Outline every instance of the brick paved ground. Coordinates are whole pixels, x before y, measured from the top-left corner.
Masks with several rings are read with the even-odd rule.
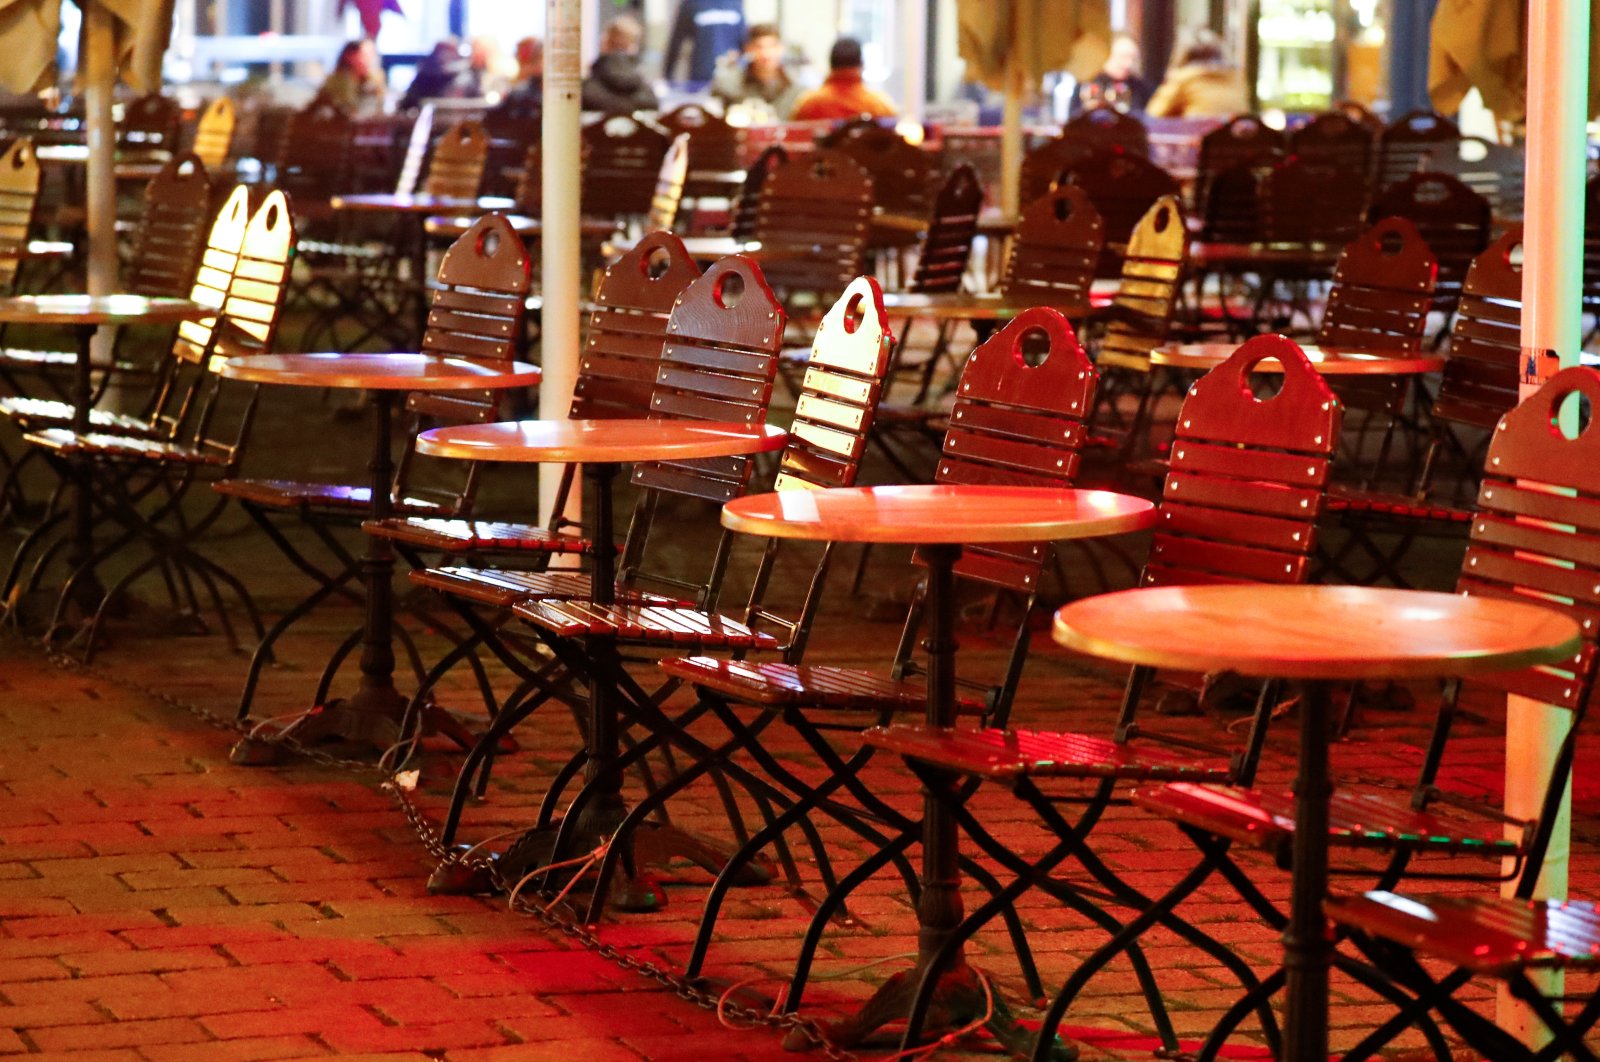
[[[138,689],[145,685],[212,712],[229,712],[245,666],[217,637],[174,637],[148,618],[118,625],[94,673],[59,669],[18,638],[0,639],[0,787],[0,1051],[114,1059],[353,1056],[552,1059],[776,1058],[780,1036],[770,1029],[723,1029],[714,1015],[508,911],[502,899],[428,896],[430,862],[373,776],[305,762],[258,770],[229,765],[230,735]],[[841,1011],[896,969],[915,946],[904,890],[888,875],[866,886],[854,909],[860,924],[829,930],[804,1011],[821,1018]],[[778,989],[805,925],[805,908],[773,886],[736,890],[710,954],[714,976],[769,996]],[[1119,694],[1120,675],[1091,661],[1070,658],[1038,635],[1015,718],[1022,724],[1102,730]],[[577,742],[570,715],[545,708],[519,734],[525,751],[498,764],[489,801],[470,807],[462,835],[475,842],[528,821],[546,779]],[[887,659],[899,626],[886,599],[906,583],[904,557],[885,550],[868,575],[869,598],[830,597],[813,648],[814,659],[874,663]],[[1124,963],[1097,977],[1067,1019],[1090,1059],[1149,1057],[1152,1027]],[[1230,976],[1201,953],[1158,931],[1146,947],[1181,1035],[1203,1037],[1236,993]],[[675,967],[686,957],[708,878],[696,869],[674,869],[665,912],[608,917],[598,932],[623,951]],[[1189,866],[1190,849],[1175,828],[1117,808],[1098,832],[1099,851],[1141,889],[1159,890]],[[1415,712],[1368,713],[1354,736],[1333,749],[1337,767],[1370,778],[1404,778],[1415,765],[1434,694],[1420,688]],[[268,673],[259,716],[302,707],[321,653],[358,618],[347,605],[329,608],[287,643],[283,664]],[[1102,934],[1050,902],[1030,898],[1021,908],[1048,985],[1057,984]],[[1262,972],[1278,953],[1273,934],[1221,888],[1204,890],[1185,910]],[[301,583],[236,517],[222,526],[213,553],[233,558],[270,609],[284,607]],[[1482,700],[1451,755],[1450,777],[1495,796],[1503,760],[1499,710]],[[1578,768],[1576,891],[1600,892],[1600,799],[1588,755]],[[1030,852],[1044,842],[1028,813],[1002,793],[983,789],[972,804],[1002,835]],[[1335,1042],[1348,1043],[1385,1014],[1369,995],[1335,979]],[[426,750],[418,799],[437,816],[459,758],[442,745]],[[1000,990],[1016,997],[1021,984],[1003,935],[981,934],[972,950]],[[341,432],[357,453],[363,425],[345,421],[318,433],[316,453],[295,450],[301,474],[333,467]],[[327,422],[316,402],[267,407],[268,453],[300,424]],[[863,776],[872,789],[910,809],[915,788],[899,766],[881,761]],[[691,791],[675,808],[677,822],[715,832],[720,812],[710,789]],[[963,666],[977,671],[999,658],[1001,642],[969,623],[963,633]],[[1273,732],[1263,782],[1286,783],[1292,725]],[[863,852],[851,836],[825,831],[831,856],[848,868]],[[1257,861],[1250,872],[1274,898],[1286,895],[1286,875]],[[1241,1031],[1232,1058],[1262,1054],[1253,1023]],[[779,754],[803,766],[799,743],[774,729]],[[1222,737],[1223,717],[1185,722],[1194,733]],[[781,579],[795,584],[808,561],[795,552]],[[446,700],[470,710],[471,696],[456,686]],[[949,1048],[940,1057],[977,1057],[988,1052]]]

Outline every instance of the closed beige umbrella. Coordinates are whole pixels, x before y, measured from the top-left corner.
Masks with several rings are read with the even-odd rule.
[[[1455,112],[1470,89],[1477,89],[1486,107],[1500,120],[1519,124],[1527,115],[1528,4],[1511,0],[1440,0],[1431,24],[1428,88],[1436,110],[1446,113]],[[1600,24],[1600,0],[1589,0],[1591,30],[1588,55],[1590,71],[1600,69],[1600,34],[1593,33],[1593,27]],[[1588,90],[1588,115],[1600,115],[1600,79],[1591,78]]]

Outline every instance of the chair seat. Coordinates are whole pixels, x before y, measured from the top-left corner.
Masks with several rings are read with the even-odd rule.
[[[1591,901],[1527,901],[1500,897],[1459,895],[1414,897],[1377,890],[1354,896],[1330,896],[1324,905],[1334,921],[1407,946],[1422,956],[1440,959],[1481,974],[1502,975],[1522,968],[1592,966],[1600,962],[1600,915]]]
[[[411,571],[408,575],[413,583],[447,594],[492,607],[507,608],[524,601],[546,599],[588,598],[591,590],[589,573],[571,570],[537,572],[533,571],[448,566]],[[689,606],[686,602],[640,591],[622,591],[619,596],[626,601]]]
[[[442,552],[497,551],[550,553],[584,553],[590,542],[580,536],[555,533],[541,526],[520,523],[425,517],[365,521],[362,528],[366,533]]]
[[[14,420],[27,427],[43,423],[70,425],[75,411],[74,405],[63,401],[17,396],[0,397],[0,415]],[[91,427],[98,430],[132,434],[145,433],[155,430],[149,422],[133,416],[100,409],[91,409],[89,416]]]
[[[924,712],[926,707],[926,687],[919,682],[901,680],[859,669],[767,662],[735,661],[698,657],[663,661],[661,666],[668,674],[741,703],[777,707],[812,707],[840,710],[867,711]],[[958,696],[957,707],[962,714],[982,714],[985,704],[974,698]]]
[[[867,743],[919,761],[994,780],[1010,782],[1023,777],[1037,777],[1148,780],[1152,781],[1185,779],[1224,782],[1230,777],[1227,764],[1199,763],[1171,749],[1147,741],[1132,745],[1081,733],[1018,730],[934,728],[921,724],[901,724],[867,730],[864,737]]]
[[[1474,514],[1471,510],[1431,503],[1406,494],[1335,487],[1330,487],[1326,498],[1326,510],[1331,513],[1350,513],[1387,516],[1405,520],[1459,524],[1464,525],[1470,522]]]
[[[738,649],[776,650],[781,647],[775,638],[731,619],[686,606],[626,603],[602,605],[586,600],[524,601],[513,607],[514,613],[523,620],[562,636],[607,635],[630,642]]]
[[[1523,848],[1522,840],[1503,836],[1504,826],[1500,820],[1449,817],[1430,811],[1418,811],[1386,794],[1336,789],[1329,801],[1329,843],[1340,847],[1391,851],[1401,849],[1443,854],[1517,855]],[[1151,790],[1134,791],[1133,803],[1165,817],[1241,843],[1285,854],[1295,831],[1293,793],[1179,781]]]
[[[366,486],[286,480],[241,478],[222,480],[212,486],[220,493],[256,505],[269,508],[306,510],[321,508],[356,511],[369,509],[371,505],[371,488]],[[410,497],[394,499],[394,509],[407,514],[443,513],[446,507],[435,501]]]
[[[50,428],[26,434],[23,438],[31,444],[63,456],[87,456],[105,460],[224,467],[232,462],[233,454],[217,450],[198,448],[188,444],[92,432],[81,435],[66,428]]]

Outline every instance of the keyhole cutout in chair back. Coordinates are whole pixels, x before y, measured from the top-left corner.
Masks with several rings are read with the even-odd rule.
[[[1581,391],[1574,390],[1558,397],[1551,404],[1551,414],[1552,429],[1567,441],[1577,441],[1590,429],[1594,412],[1594,403],[1589,395]]]
[[[1269,402],[1277,397],[1283,390],[1285,379],[1285,370],[1282,362],[1277,357],[1262,357],[1254,362],[1245,372],[1245,382],[1248,390],[1257,403]]]
[[[743,276],[735,270],[730,270],[717,278],[713,292],[714,301],[721,309],[732,310],[738,306],[745,293],[745,282]]]
[[[1044,364],[1050,356],[1052,343],[1051,338],[1042,328],[1033,327],[1024,331],[1016,338],[1015,353],[1016,358],[1029,368],[1036,368]]]

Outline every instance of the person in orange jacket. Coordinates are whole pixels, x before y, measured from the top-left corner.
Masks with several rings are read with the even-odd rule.
[[[822,85],[800,98],[790,116],[792,121],[838,120],[865,115],[876,117],[890,117],[898,114],[894,104],[883,95],[865,86],[862,76],[862,50],[858,40],[846,37],[837,40],[830,51],[830,73]]]

